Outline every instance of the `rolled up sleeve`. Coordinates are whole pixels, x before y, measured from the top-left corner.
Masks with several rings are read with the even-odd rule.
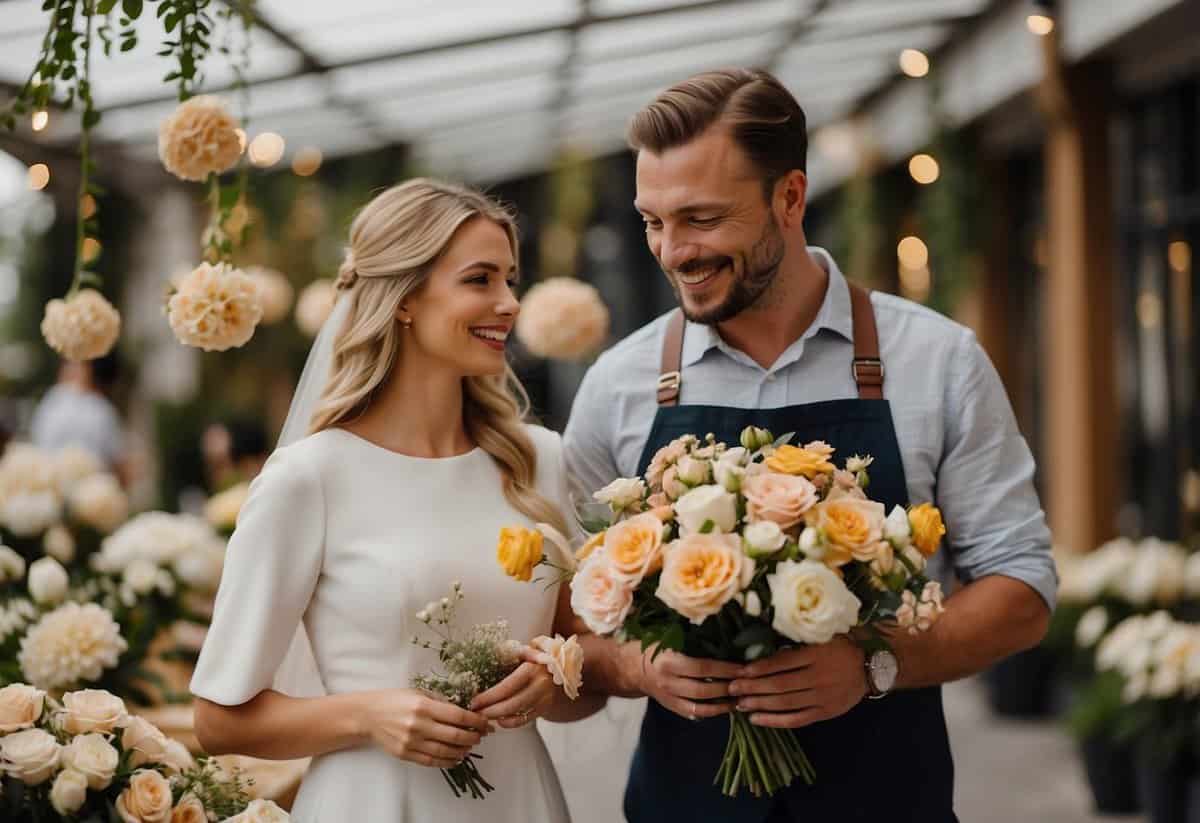
[[[944,516],[952,559],[958,576],[967,582],[989,575],[1001,575],[1020,580],[1036,590],[1052,610],[1056,602],[1057,577],[1051,551],[1051,537],[1034,484],[1035,464],[1028,446],[1017,427],[1014,413],[1000,378],[973,333],[965,330],[950,361],[946,392],[945,447],[937,475],[936,498]]]

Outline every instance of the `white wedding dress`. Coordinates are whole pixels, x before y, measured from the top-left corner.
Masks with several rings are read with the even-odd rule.
[[[422,459],[397,454],[340,429],[331,428],[277,450],[253,485],[229,545],[213,621],[191,684],[193,694],[222,705],[239,705],[270,687],[301,620],[306,628],[325,691],[329,694],[409,687],[413,675],[437,666],[436,652],[412,645],[412,636],[430,637],[414,615],[427,603],[447,595],[452,581],[462,581],[466,597],[456,616],[459,627],[504,618],[518,640],[550,633],[558,589],[509,579],[498,566],[494,549],[501,526],[531,523],[504,500],[499,469],[482,449],[446,459]],[[342,821],[440,821],[478,819],[499,823],[568,821],[568,813],[555,770],[535,726],[498,731],[477,746],[479,771],[496,788],[482,800],[455,797],[437,770],[402,761],[371,745],[315,757],[292,808],[295,823]],[[571,517],[558,435],[542,428],[528,427],[538,451],[538,489]]]

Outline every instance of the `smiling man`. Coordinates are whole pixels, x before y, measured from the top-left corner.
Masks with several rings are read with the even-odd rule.
[[[630,336],[601,357],[584,378],[566,433],[566,461],[580,492],[597,489],[617,477],[642,474],[656,450],[686,432],[734,443],[746,424],[797,434],[798,442],[825,439],[842,454],[871,454],[872,497],[890,507],[935,499],[947,522],[946,562],[961,583],[934,629],[916,637],[896,633],[892,651],[865,652],[847,635],[821,646],[790,649],[749,665],[663,654],[652,660],[635,645],[587,637],[588,688],[613,695],[650,697],[626,792],[625,811],[629,821],[954,821],[952,766],[939,685],[971,674],[1042,639],[1054,601],[1056,580],[1044,517],[1032,483],[1035,466],[997,375],[971,331],[917,304],[850,285],[827,252],[807,245],[803,224],[807,193],[805,116],[795,98],[766,72],[734,69],[698,75],[667,90],[633,118],[628,135],[637,156],[637,208],[645,220],[647,244],[678,296],[679,307]],[[748,712],[753,724],[794,729],[818,773],[815,786],[797,784],[771,798],[724,798],[712,781],[726,744],[729,710]]]

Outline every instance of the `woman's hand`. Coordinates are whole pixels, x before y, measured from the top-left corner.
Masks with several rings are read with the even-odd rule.
[[[545,665],[537,661],[537,651],[526,648],[522,653],[522,664],[497,685],[475,697],[470,708],[508,730],[526,725],[548,708],[555,698],[558,689]]]
[[[366,738],[395,757],[425,766],[448,769],[460,763],[492,728],[484,715],[471,712],[412,688],[371,692],[363,695],[363,712],[362,721]]]

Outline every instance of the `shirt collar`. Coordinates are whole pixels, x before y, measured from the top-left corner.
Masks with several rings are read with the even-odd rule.
[[[851,342],[853,337],[850,297],[848,283],[832,257],[824,248],[809,246],[807,250],[814,260],[826,270],[829,276],[827,291],[814,322],[800,340],[805,340],[823,329],[829,329]],[[682,366],[689,366],[699,361],[712,349],[717,349],[736,359],[745,357],[721,338],[715,326],[690,322],[686,323],[682,354]]]

